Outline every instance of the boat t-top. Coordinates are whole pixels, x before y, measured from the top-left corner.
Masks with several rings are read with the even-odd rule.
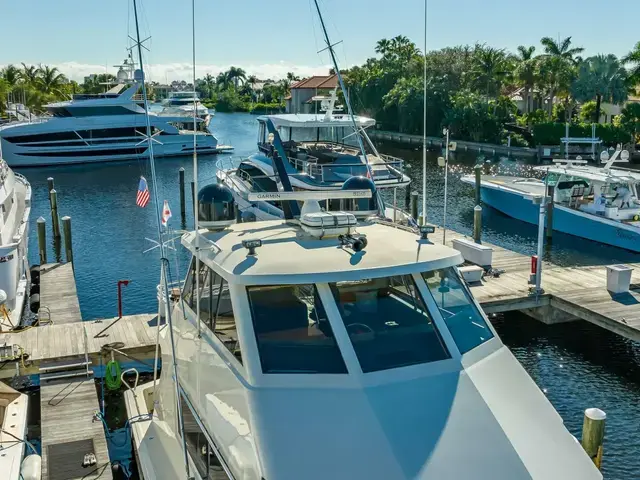
[[[602,168],[590,165],[583,159],[555,160],[553,165],[535,167],[534,170],[545,176],[545,180],[505,176],[481,176],[481,198],[484,203],[514,218],[538,225],[539,206],[531,200],[546,196],[545,189],[551,187],[553,191],[553,229],[565,233],[640,253],[640,171],[622,168],[614,168],[615,163],[628,161],[629,153],[618,149],[610,156],[605,150],[601,156]],[[464,176],[461,180],[468,184],[475,184],[474,176]]]
[[[22,167],[129,160],[145,157],[147,148],[143,134],[146,130],[146,123],[140,90],[142,77],[128,76],[135,66],[132,60],[124,63],[118,72],[117,84],[102,94],[76,94],[71,100],[53,103],[45,106],[49,116],[39,118],[37,122],[9,124],[0,128],[0,138],[5,159],[9,165]],[[229,151],[231,147],[219,145],[217,139],[211,132],[205,119],[197,118],[195,130],[193,118],[181,113],[160,115],[149,114],[154,139],[156,156],[188,155],[193,153],[195,136],[197,153],[202,154]]]
[[[545,396],[501,340],[471,294],[456,267],[464,261],[458,251],[429,241],[430,225],[416,231],[371,220],[360,222],[349,212],[322,212],[319,203],[329,198],[357,199],[372,197],[371,191],[311,192],[282,192],[292,203],[304,201],[300,214],[283,220],[237,223],[233,193],[223,184],[213,184],[198,192],[199,230],[183,234],[182,245],[193,255],[183,288],[161,302],[161,316],[170,319],[159,330],[163,370],[158,382],[140,385],[125,394],[140,470],[144,478],[223,478],[253,480],[387,479],[601,479],[601,475]],[[169,331],[177,341],[171,347]],[[169,366],[176,362],[177,376]]]

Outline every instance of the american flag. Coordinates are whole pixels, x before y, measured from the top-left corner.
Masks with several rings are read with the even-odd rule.
[[[144,177],[140,177],[139,187],[138,188],[136,200],[136,205],[143,208],[149,203],[150,196],[146,179]]]

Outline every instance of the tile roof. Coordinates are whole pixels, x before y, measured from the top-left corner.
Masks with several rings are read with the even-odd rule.
[[[336,75],[322,76],[314,76],[300,81],[292,85],[290,89],[332,89],[338,87],[338,80]]]

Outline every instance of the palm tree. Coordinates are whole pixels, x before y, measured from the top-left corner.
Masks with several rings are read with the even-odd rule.
[[[43,93],[56,95],[57,96],[63,96],[64,94],[62,90],[63,86],[68,82],[67,78],[55,67],[50,67],[47,65],[38,67],[38,77],[36,80],[37,85],[39,86]]]
[[[252,75],[246,78],[246,85],[248,85],[250,89],[252,101],[255,98],[257,102],[257,96],[255,90],[255,86],[258,82],[258,78],[254,75]]]
[[[216,86],[216,81],[214,77],[210,74],[206,74],[203,80],[204,85],[207,93],[207,98],[211,98]]]
[[[19,82],[21,78],[20,72],[18,68],[11,64],[10,64],[0,71],[0,75],[6,82],[10,88],[16,87]]]
[[[515,75],[519,83],[524,86],[525,113],[529,113],[532,108],[532,102],[531,102],[534,85],[537,79],[538,71],[538,61],[534,56],[535,46],[526,47],[521,45],[518,48],[518,54],[516,57],[516,63]]]
[[[225,90],[229,88],[229,87],[232,83],[231,79],[229,77],[228,72],[222,72],[217,75],[216,80],[216,84],[220,90]]]
[[[243,83],[246,79],[246,72],[241,68],[232,66],[227,72],[227,76],[229,80],[233,83],[237,90],[240,81]]]
[[[23,69],[19,73],[22,81],[28,84],[35,84],[38,78],[39,72],[39,68],[33,65],[28,66],[24,62],[22,63]]]
[[[474,75],[474,84],[478,90],[484,89],[487,99],[497,96],[500,92],[502,85],[509,73],[509,67],[505,51],[502,49],[498,49],[482,45],[478,45],[475,55],[474,62],[471,73]]]
[[[580,64],[577,78],[572,86],[572,91],[575,98],[580,101],[596,100],[596,108],[594,114],[594,123],[599,123],[602,101],[614,104],[622,104],[628,97],[628,88],[627,84],[628,74],[615,55],[599,55],[588,58]]]
[[[621,59],[621,62],[625,65],[632,64],[631,68],[629,72],[629,81],[632,86],[640,85],[640,41],[635,45],[634,49]]]
[[[582,60],[578,55],[584,51],[584,48],[578,47],[571,48],[571,37],[567,37],[561,41],[560,40],[556,41],[548,37],[543,37],[541,40],[546,55],[554,57],[560,57],[574,65],[578,64]]]

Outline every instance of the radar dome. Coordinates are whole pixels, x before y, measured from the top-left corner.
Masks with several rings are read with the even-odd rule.
[[[128,79],[128,75],[126,71],[121,67],[120,67],[118,71],[116,76],[118,83],[125,83]]]
[[[223,229],[236,222],[236,206],[233,195],[230,189],[222,184],[211,184],[201,189],[198,194],[198,224],[211,230]]]
[[[373,215],[378,213],[378,207],[375,192],[376,194],[376,188],[374,182],[369,178],[362,176],[353,176],[344,182],[341,190],[369,190],[373,193],[371,198],[364,198],[344,199],[343,209],[359,217]]]
[[[136,69],[134,72],[134,80],[139,83],[143,83],[142,82],[144,78],[144,72],[140,69]]]

